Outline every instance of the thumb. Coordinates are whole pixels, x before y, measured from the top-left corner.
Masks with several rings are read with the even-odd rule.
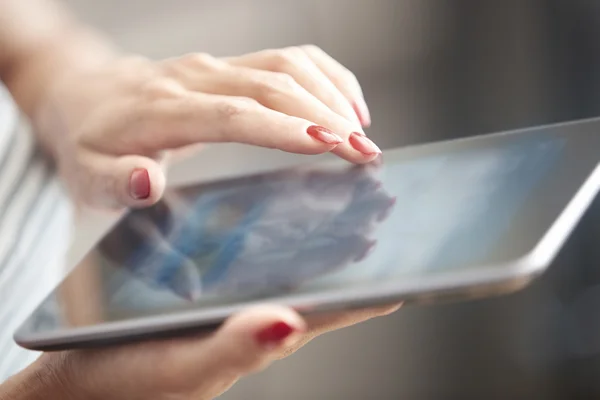
[[[279,353],[299,341],[308,328],[305,322],[296,312],[288,308],[272,305],[266,305],[252,308],[231,317],[208,342],[207,351],[213,355],[214,371],[223,370],[243,375],[264,369],[269,363],[277,358]]]
[[[117,157],[87,151],[79,155],[75,173],[67,173],[67,179],[73,185],[78,198],[90,206],[109,207],[129,207],[134,208],[150,206],[158,201],[163,195],[165,188],[165,175],[161,166],[156,160],[147,157],[132,155]]]
[[[176,373],[169,386],[175,391],[202,393],[198,398],[214,398],[228,389],[241,377],[264,369],[273,361],[277,359],[283,350],[300,342],[307,327],[303,319],[293,310],[281,306],[268,305],[251,308],[231,317],[214,333],[203,340],[178,340],[179,345],[171,348],[171,361],[167,365],[177,365],[184,368],[175,369]]]
[[[75,366],[76,387],[85,380],[86,392],[96,394],[96,398],[127,399],[157,398],[214,399],[231,387],[241,377],[263,369],[279,357],[282,350],[295,346],[300,342],[306,329],[305,321],[294,311],[284,306],[267,305],[250,308],[232,316],[215,333],[185,336],[168,340],[148,341],[96,351],[63,352],[64,356],[70,357],[71,362],[58,361],[65,365]],[[79,373],[94,379],[81,379]]]

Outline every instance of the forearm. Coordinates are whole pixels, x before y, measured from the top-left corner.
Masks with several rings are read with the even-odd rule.
[[[7,86],[18,104],[25,113],[34,118],[38,104],[45,94],[50,84],[71,70],[92,67],[112,57],[114,50],[105,39],[88,27],[76,20],[68,11],[52,0],[0,0],[0,78]]]

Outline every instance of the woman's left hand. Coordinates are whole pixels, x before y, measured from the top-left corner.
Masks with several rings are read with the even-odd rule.
[[[165,179],[161,163],[166,151],[203,143],[236,142],[303,154],[317,154],[329,151],[353,163],[365,163],[374,160],[380,153],[379,148],[366,137],[362,127],[370,125],[370,118],[359,84],[353,74],[319,48],[311,45],[277,50],[267,50],[238,57],[218,59],[206,54],[192,54],[156,62],[140,57],[115,58],[94,67],[80,71],[72,70],[50,86],[36,114],[35,121],[43,140],[55,157],[59,168],[76,198],[90,206],[141,207],[151,205],[160,199],[165,187]]]
[[[392,313],[398,309],[399,305],[392,305],[303,318],[292,309],[273,305],[264,305],[247,309],[229,318],[220,329],[208,335],[182,337],[165,340],[147,341],[111,347],[50,353],[45,354],[34,364],[8,382],[4,391],[4,386],[0,387],[0,398],[15,399],[36,399],[41,398],[49,400],[94,399],[128,400],[147,399],[161,400],[214,399],[227,390],[241,378],[265,369],[276,360],[289,356],[312,339],[322,334]]]

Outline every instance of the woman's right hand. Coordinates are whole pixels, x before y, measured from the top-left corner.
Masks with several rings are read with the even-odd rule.
[[[67,65],[62,75],[50,87],[40,106],[36,121],[44,139],[55,155],[60,169],[77,198],[90,205],[142,207],[155,203],[164,192],[164,176],[160,163],[163,152],[201,143],[236,142],[303,154],[318,154],[330,151],[354,164],[373,161],[380,153],[379,148],[364,135],[361,125],[369,125],[370,119],[360,87],[354,75],[314,45],[276,50],[267,50],[238,57],[220,59],[204,54],[192,54],[156,62],[141,58],[114,58],[95,66],[79,69]]]

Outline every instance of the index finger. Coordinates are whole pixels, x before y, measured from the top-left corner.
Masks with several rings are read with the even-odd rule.
[[[355,75],[349,70],[324,51],[318,47],[313,45],[306,45],[301,48],[308,56],[323,72],[346,98],[350,102],[363,126],[368,127],[371,123],[371,116],[365,100],[363,92],[359,82]]]
[[[267,108],[248,98],[190,93],[185,96],[160,100],[145,109],[132,125],[129,133],[133,139],[119,147],[118,151],[126,153],[130,151],[148,153],[169,149],[176,149],[200,143],[229,143],[233,142],[271,148],[299,154],[320,154],[330,151],[343,142],[342,138],[334,132],[306,119],[290,116]]]
[[[279,354],[279,358],[284,358],[292,354],[315,338],[326,333],[352,326],[369,320],[375,318],[389,315],[397,311],[401,308],[402,304],[400,303],[367,308],[320,315],[307,316],[306,321],[308,325],[308,330],[304,335],[301,340],[298,341],[291,347],[286,348],[283,352]]]

